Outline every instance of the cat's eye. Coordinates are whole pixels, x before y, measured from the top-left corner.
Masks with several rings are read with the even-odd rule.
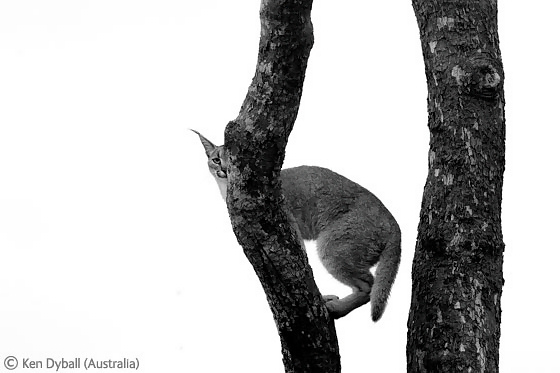
[[[221,163],[220,158],[219,158],[215,157],[217,158],[212,158],[213,163],[220,165],[219,164]]]

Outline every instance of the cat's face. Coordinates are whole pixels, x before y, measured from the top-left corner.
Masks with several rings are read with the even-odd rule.
[[[225,150],[223,146],[216,146],[198,132],[194,130],[191,130],[198,135],[204,147],[208,160],[207,164],[211,173],[215,178],[220,179],[227,179],[227,166],[226,162],[227,158],[225,154]]]
[[[208,155],[208,165],[209,169],[213,176],[220,178],[227,178],[227,169],[225,153],[223,146],[216,146]]]

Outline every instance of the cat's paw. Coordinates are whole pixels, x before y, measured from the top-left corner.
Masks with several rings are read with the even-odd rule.
[[[324,301],[328,303],[329,302],[334,300],[338,300],[339,298],[338,296],[334,295],[323,295],[322,297]]]
[[[342,311],[340,302],[338,297],[334,296],[331,296],[335,298],[328,300],[326,300],[326,307],[330,315],[333,319],[337,319],[347,314]]]

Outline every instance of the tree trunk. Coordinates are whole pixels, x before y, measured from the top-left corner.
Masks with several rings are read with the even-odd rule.
[[[307,62],[313,42],[313,30],[310,16],[312,0],[262,0],[260,13],[261,19],[261,34],[256,72],[238,117],[225,128],[225,148],[229,155],[227,204],[234,233],[258,276],[265,292],[279,332],[286,372],[340,372],[340,363],[336,334],[333,321],[329,316],[312,274],[302,243],[288,220],[278,178],[284,158],[285,148],[298,111]],[[241,303],[234,307],[244,307]]]
[[[501,227],[501,207],[503,176],[505,161],[505,124],[504,117],[503,70],[498,42],[496,1],[462,0],[432,1],[412,0],[419,28],[428,86],[428,124],[430,132],[429,171],[423,197],[412,275],[413,285],[408,327],[407,362],[408,372],[498,372],[501,307],[500,302],[503,283],[502,268],[504,246]]]

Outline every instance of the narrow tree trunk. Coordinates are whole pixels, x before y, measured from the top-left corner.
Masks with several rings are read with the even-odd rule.
[[[313,277],[306,255],[284,209],[284,202],[278,177],[282,166],[287,142],[297,116],[307,62],[313,42],[313,33],[310,15],[313,0],[262,0],[260,13],[261,19],[261,36],[256,72],[238,117],[228,124],[225,133],[225,147],[229,155],[227,204],[234,232],[248,259],[255,269],[265,292],[277,326],[281,341],[286,372],[340,372],[340,363],[336,334],[333,322],[329,316]],[[239,304],[229,306],[244,307],[241,299]]]
[[[419,28],[428,86],[428,104],[430,137],[429,170],[421,210],[417,243],[413,266],[413,290],[408,325],[407,363],[409,372],[498,372],[502,279],[503,245],[501,225],[501,206],[505,148],[503,73],[497,30],[497,2],[489,0],[432,1],[412,0]]]

